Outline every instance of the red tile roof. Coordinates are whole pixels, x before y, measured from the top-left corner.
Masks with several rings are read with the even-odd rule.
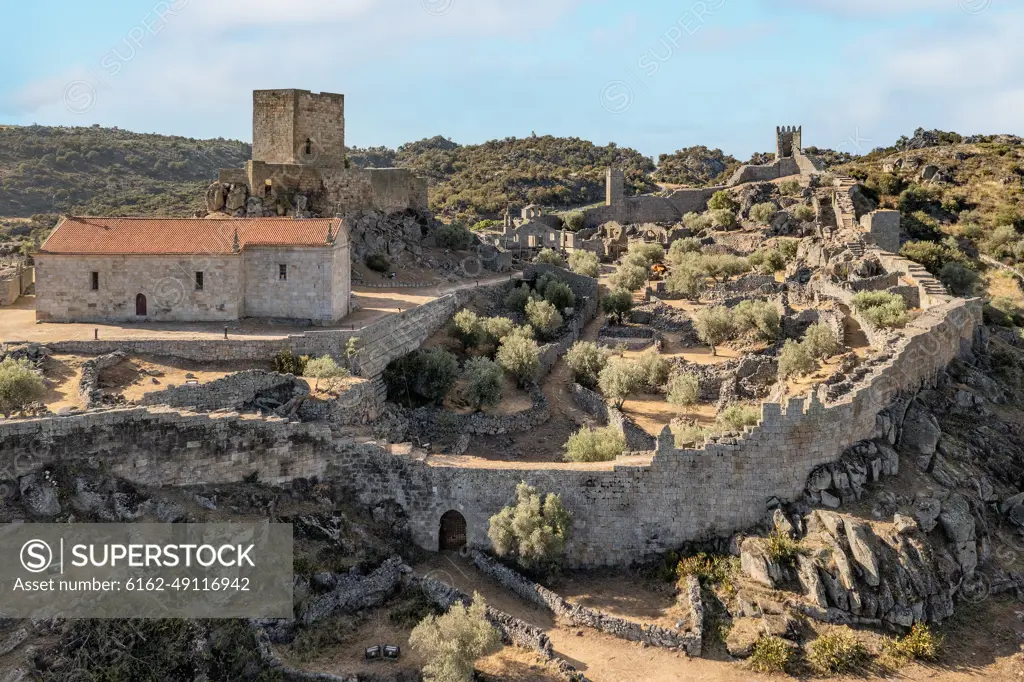
[[[236,230],[240,249],[250,246],[326,246],[328,233],[336,237],[343,224],[341,219],[250,218],[219,219],[64,217],[41,247],[41,253],[62,254],[158,255],[232,254]]]

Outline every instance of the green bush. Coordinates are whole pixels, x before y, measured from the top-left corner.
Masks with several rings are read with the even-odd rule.
[[[470,229],[475,232],[487,231],[489,230],[496,229],[503,226],[503,221],[492,219],[486,219],[476,222]]]
[[[896,328],[905,326],[909,319],[904,299],[900,296],[890,292],[878,291],[876,292],[861,292],[855,295],[852,300],[855,309],[873,326],[877,328]]]
[[[639,392],[644,388],[646,377],[643,370],[638,363],[619,357],[612,357],[598,376],[598,385],[605,398],[611,400],[618,409],[629,396]]]
[[[485,329],[481,319],[477,314],[469,310],[463,309],[456,313],[453,318],[453,323],[456,334],[466,349],[478,346],[483,340],[485,333]]]
[[[927,624],[921,623],[914,623],[909,633],[900,639],[887,641],[886,652],[900,661],[917,660],[933,661],[937,659],[942,642],[942,638],[935,634]]]
[[[668,381],[670,369],[670,365],[666,359],[662,357],[656,349],[650,348],[642,353],[636,361],[637,365],[644,378],[645,388],[650,392],[656,391]]]
[[[464,389],[464,395],[472,408],[476,410],[497,405],[501,401],[503,380],[503,372],[500,366],[487,358],[477,357],[469,360],[464,367],[462,378],[465,384]]]
[[[796,258],[799,248],[800,243],[802,240],[798,238],[781,238],[776,241],[776,247],[783,256],[787,263]]]
[[[785,379],[796,376],[805,376],[817,369],[817,363],[810,353],[805,345],[791,339],[786,341],[780,353],[778,365],[778,377]]]
[[[619,266],[615,273],[610,278],[610,282],[615,289],[623,289],[629,291],[637,291],[646,285],[649,277],[649,269],[633,264],[624,264]]]
[[[682,223],[687,229],[694,233],[698,233],[711,227],[711,222],[708,216],[694,212],[689,212],[683,216]]]
[[[458,363],[455,357],[448,351],[440,348],[420,351],[418,358],[418,370],[415,382],[415,392],[422,397],[437,404],[441,402],[455,383],[459,373]]]
[[[504,299],[504,306],[508,309],[517,312],[524,312],[526,305],[530,299],[530,291],[529,286],[518,286],[511,291]]]
[[[782,194],[786,196],[794,196],[800,194],[802,190],[800,183],[796,180],[787,180],[779,183],[779,189]]]
[[[623,263],[639,266],[647,270],[656,263],[663,262],[665,255],[664,249],[661,245],[657,244],[641,242],[631,242],[626,255],[623,259]]]
[[[500,366],[517,378],[521,387],[536,381],[540,366],[539,358],[540,356],[538,344],[533,339],[514,333],[505,338],[501,343],[496,354],[496,360]]]
[[[841,674],[854,672],[868,660],[868,650],[848,629],[832,628],[821,635],[808,645],[806,653],[807,661],[816,672],[823,675]]]
[[[565,263],[561,255],[552,249],[548,248],[545,248],[540,251],[535,260],[540,264],[545,264],[562,267]]]
[[[443,248],[454,250],[464,250],[469,248],[476,240],[475,236],[461,224],[452,223],[442,225],[437,229],[436,236],[436,243]]]
[[[544,296],[545,300],[553,305],[557,311],[561,311],[574,306],[576,302],[576,298],[570,286],[562,281],[556,281],[548,284],[544,291]]]
[[[495,345],[499,343],[516,330],[516,325],[512,320],[506,317],[490,317],[481,320],[484,331],[489,338]]]
[[[677,577],[681,579],[692,575],[698,578],[702,586],[709,588],[719,585],[730,584],[737,573],[737,563],[735,559],[726,555],[710,554],[703,552],[683,557],[679,561],[675,570]]]
[[[758,408],[753,406],[737,404],[730,405],[718,415],[717,420],[722,426],[732,431],[741,431],[750,426],[756,426],[760,421],[760,412]]]
[[[367,256],[365,263],[368,268],[374,271],[381,273],[387,272],[390,268],[390,263],[384,254],[380,253],[376,253]]]
[[[413,650],[424,653],[427,661],[422,670],[425,682],[471,682],[474,678],[474,666],[476,659],[501,649],[501,637],[486,617],[486,605],[479,593],[474,593],[472,604],[467,608],[462,602],[455,602],[443,616],[428,616],[414,628],[410,635],[409,644]]]
[[[767,248],[756,251],[748,257],[748,264],[762,274],[767,275],[771,275],[780,270],[785,268],[787,261],[786,257],[780,250],[771,248]]]
[[[621,431],[612,426],[595,429],[583,427],[572,435],[565,444],[565,456],[568,461],[579,462],[595,462],[610,461],[621,455],[626,446],[625,437]]]
[[[707,286],[707,275],[698,265],[696,261],[691,261],[674,266],[665,280],[666,289],[671,293],[683,296],[690,300],[697,300]]]
[[[577,341],[570,348],[565,357],[565,362],[572,372],[575,381],[591,388],[597,385],[598,376],[607,364],[609,355],[608,351],[602,348],[593,342],[583,341]]]
[[[667,385],[667,401],[671,404],[681,406],[688,406],[698,402],[700,395],[699,381],[696,375],[692,373],[676,373],[671,376]]]
[[[752,205],[749,212],[750,219],[760,225],[768,226],[778,210],[774,203],[770,202],[765,202]]]
[[[740,205],[730,195],[725,189],[715,192],[708,202],[708,209],[713,211],[722,210],[728,211],[733,213],[739,209]]]
[[[573,233],[584,228],[585,217],[582,211],[574,211],[567,214],[564,219],[565,228]]]
[[[602,312],[610,316],[615,317],[617,323],[621,324],[624,315],[628,313],[632,309],[633,303],[633,298],[629,291],[620,289],[612,292],[604,296],[600,301]]]
[[[773,341],[781,334],[781,318],[777,307],[773,304],[766,301],[754,300],[744,300],[732,309],[734,334],[745,334],[754,333],[760,340]]]
[[[563,318],[554,305],[547,301],[539,300],[531,300],[527,303],[525,311],[527,319],[532,327],[543,337],[553,337],[563,324]]]
[[[593,252],[581,250],[575,250],[569,255],[568,262],[570,269],[575,273],[588,277],[597,278],[600,274],[600,262],[598,256]]]
[[[699,240],[689,237],[674,240],[670,246],[667,256],[669,263],[681,263],[687,254],[701,253],[701,245]]]
[[[488,536],[497,554],[503,557],[513,556],[519,564],[530,569],[545,566],[557,566],[563,557],[565,543],[571,533],[572,517],[565,509],[559,496],[555,494],[543,494],[522,481],[516,488],[516,505],[506,506],[489,520]]]
[[[794,654],[793,647],[785,640],[780,637],[772,635],[762,635],[755,644],[747,663],[750,668],[756,672],[767,674],[782,674],[786,673]]]
[[[710,346],[712,355],[717,355],[717,346],[731,338],[734,332],[734,317],[732,312],[724,306],[713,306],[701,309],[693,319],[694,327],[701,341]]]
[[[751,268],[747,259],[730,254],[705,254],[695,261],[695,265],[700,268],[706,273],[717,280],[725,281],[732,277],[745,273]]]
[[[734,227],[738,224],[736,214],[730,210],[722,208],[711,210],[709,214],[712,226],[716,228],[727,229]]]
[[[828,358],[835,354],[839,346],[835,333],[825,323],[816,323],[809,326],[805,332],[802,344],[809,355],[813,358],[817,359]]]
[[[773,531],[765,540],[765,548],[767,556],[775,563],[788,566],[794,566],[798,556],[806,553],[806,550],[798,542],[785,533],[778,531]]]
[[[792,217],[799,222],[809,222],[814,220],[816,216],[814,209],[812,206],[805,204],[799,204],[790,208],[789,211]]]
[[[30,362],[26,359],[16,360],[11,357],[6,357],[0,364],[0,412],[6,417],[16,411],[22,410],[31,403],[42,399],[45,391],[45,385],[41,376],[35,372]]]
[[[303,376],[316,379],[314,390],[317,388],[320,380],[327,380],[333,384],[334,380],[351,376],[350,372],[346,369],[339,366],[328,354],[318,358],[308,360],[304,369]]]
[[[309,360],[309,356],[295,356],[290,349],[284,349],[274,356],[272,363],[274,371],[284,374],[292,374],[296,376],[303,376],[306,365]]]

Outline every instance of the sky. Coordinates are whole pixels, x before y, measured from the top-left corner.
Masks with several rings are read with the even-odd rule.
[[[496,138],[551,134],[631,147],[651,156],[702,143],[745,160],[755,151],[773,151],[775,125],[802,125],[804,144],[864,154],[920,127],[954,130],[963,134],[1024,133],[1024,2],[1017,0],[450,0],[45,0],[7,3],[0,75],[0,124],[99,125],[192,137],[251,140],[251,90],[296,88],[346,94],[346,142],[351,146],[394,146],[439,134],[466,145]]]

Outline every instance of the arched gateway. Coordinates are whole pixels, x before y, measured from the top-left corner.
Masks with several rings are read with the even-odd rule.
[[[467,527],[466,520],[460,512],[451,510],[444,513],[440,520],[438,547],[440,551],[449,550],[458,550],[464,547],[467,542]]]

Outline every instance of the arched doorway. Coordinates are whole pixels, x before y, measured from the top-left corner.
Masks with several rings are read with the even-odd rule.
[[[457,511],[451,510],[444,513],[440,519],[439,540],[439,550],[459,550],[465,546],[467,542],[467,526],[466,521],[462,514]]]
[[[139,293],[136,298],[135,306],[136,308],[136,316],[147,316],[147,300],[145,294]]]

